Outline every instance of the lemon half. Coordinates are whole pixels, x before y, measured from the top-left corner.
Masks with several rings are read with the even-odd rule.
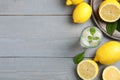
[[[108,67],[104,69],[103,74],[102,73],[103,80],[120,80],[120,71],[118,70],[119,69],[114,66],[108,66]]]
[[[80,62],[77,67],[77,72],[80,77],[84,80],[92,80],[97,76],[99,68],[98,70],[98,66],[97,63],[92,60],[84,60]]]
[[[115,0],[108,0],[104,1],[100,4],[99,11],[100,18],[104,21],[109,22],[113,22],[117,21],[120,17],[120,6],[119,2],[118,2]]]

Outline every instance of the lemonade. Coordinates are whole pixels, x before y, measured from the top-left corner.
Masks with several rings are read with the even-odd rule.
[[[87,48],[95,47],[99,45],[101,41],[102,37],[102,33],[98,28],[90,26],[90,27],[85,28],[81,34],[80,41],[81,46]]]

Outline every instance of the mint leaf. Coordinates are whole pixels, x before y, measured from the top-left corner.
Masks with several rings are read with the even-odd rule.
[[[96,36],[92,39],[94,40],[98,40],[100,38]]]
[[[117,26],[117,29],[120,33],[120,20],[119,18]]]
[[[89,44],[93,41],[91,40],[87,42],[89,42]]]
[[[84,58],[84,56],[85,52],[83,52],[81,53],[76,56],[75,55],[74,62],[76,64],[77,64],[83,60]]]
[[[96,31],[94,27],[91,27],[90,30],[91,35],[94,35]]]
[[[92,36],[88,36],[88,40],[92,40],[94,38]]]
[[[112,36],[117,27],[118,22],[116,21],[117,22],[107,23],[106,25],[106,29],[108,34]]]
[[[88,42],[91,43],[93,38],[92,36],[88,36]]]

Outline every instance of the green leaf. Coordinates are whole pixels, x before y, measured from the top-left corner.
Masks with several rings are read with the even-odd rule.
[[[88,40],[92,40],[94,38],[92,36],[88,36]]]
[[[91,40],[87,42],[89,42],[89,44],[93,41]]]
[[[91,35],[94,35],[96,31],[94,27],[91,27],[90,30]]]
[[[120,20],[119,18],[117,26],[117,29],[120,33]]]
[[[84,58],[84,56],[85,52],[83,52],[81,53],[76,56],[75,55],[74,62],[76,64],[77,64],[83,60]]]
[[[98,40],[100,38],[96,36],[92,39],[94,40]]]
[[[88,36],[88,42],[91,43],[93,38],[92,36]]]
[[[117,27],[118,22],[116,21],[117,22],[107,23],[106,25],[106,29],[108,34],[112,36]]]

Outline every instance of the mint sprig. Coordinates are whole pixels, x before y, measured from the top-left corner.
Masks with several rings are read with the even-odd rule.
[[[88,42],[90,43],[94,40],[98,40],[100,38],[96,36],[94,36],[94,35],[96,31],[94,27],[92,27],[91,26],[90,31],[91,36],[88,36]]]

